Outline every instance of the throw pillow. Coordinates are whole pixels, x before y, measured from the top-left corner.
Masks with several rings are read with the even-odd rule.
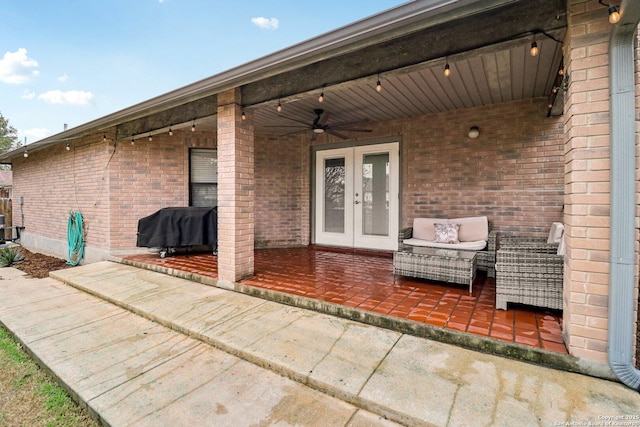
[[[434,242],[437,243],[450,243],[452,244],[459,243],[458,235],[460,224],[434,224],[435,237]]]

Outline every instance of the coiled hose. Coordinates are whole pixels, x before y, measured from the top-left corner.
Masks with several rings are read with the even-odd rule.
[[[83,258],[84,252],[83,229],[83,222],[82,213],[75,211],[71,211],[68,221],[68,228],[67,232],[68,240],[68,258],[67,265],[77,266]]]

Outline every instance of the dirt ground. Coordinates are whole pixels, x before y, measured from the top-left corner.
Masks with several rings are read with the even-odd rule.
[[[23,271],[33,278],[43,278],[48,277],[49,272],[71,267],[72,266],[66,264],[66,260],[38,253],[31,252],[23,248],[19,248],[25,258],[23,262],[12,266]]]

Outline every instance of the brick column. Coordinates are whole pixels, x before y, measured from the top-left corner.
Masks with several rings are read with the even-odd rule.
[[[218,94],[217,125],[218,133],[218,273],[220,280],[234,282],[254,274],[254,138],[252,117],[249,112],[245,121],[241,119],[240,92],[238,88]]]
[[[607,364],[608,296],[609,290],[610,187],[609,42],[612,26],[608,21],[607,10],[595,0],[568,0],[569,26],[565,44],[565,66],[570,78],[570,86],[565,98],[565,203],[566,246],[564,292],[564,333],[571,355]]]

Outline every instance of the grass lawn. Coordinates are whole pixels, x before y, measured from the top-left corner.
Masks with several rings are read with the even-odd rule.
[[[49,426],[53,427],[100,426],[98,422],[91,418],[88,411],[76,404],[68,395],[21,347],[4,328],[0,327],[0,426]]]

